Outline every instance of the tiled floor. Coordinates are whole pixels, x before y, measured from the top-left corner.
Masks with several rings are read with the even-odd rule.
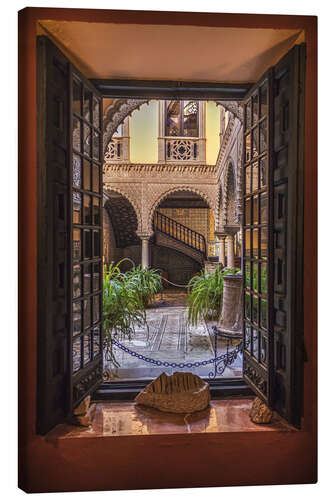
[[[230,432],[285,431],[292,431],[293,428],[284,423],[275,415],[271,424],[262,424],[258,425],[251,422],[249,414],[252,403],[252,398],[237,398],[211,401],[210,407],[203,411],[187,415],[166,413],[153,409],[137,405],[132,402],[108,402],[98,403],[93,423],[90,428],[76,427],[65,424],[57,426],[49,435],[49,439],[76,437],[81,438],[90,437],[144,435]]]
[[[213,322],[200,321],[196,327],[187,323],[187,309],[185,305],[186,293],[182,290],[163,291],[162,297],[158,294],[154,303],[147,311],[147,321],[148,327],[137,327],[132,339],[118,339],[121,344],[135,353],[157,361],[173,363],[194,363],[209,360],[215,357],[214,348],[214,336],[212,328]],[[114,346],[114,354],[121,367],[115,368],[113,364],[105,359],[104,365],[105,369],[106,381],[114,381],[140,379],[153,379],[160,375],[163,371],[169,375],[175,371],[190,371],[202,377],[209,377],[214,370],[214,363],[194,367],[176,368],[160,366],[128,353]],[[221,376],[226,377],[242,377],[242,357],[240,353],[230,367],[229,365]],[[227,346],[226,340],[219,338],[217,342],[217,356],[226,352]]]

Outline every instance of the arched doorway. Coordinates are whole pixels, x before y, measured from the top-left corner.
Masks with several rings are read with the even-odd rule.
[[[152,245],[152,266],[161,268],[168,277],[169,281],[178,285],[188,283],[192,276],[200,271],[209,257],[215,257],[214,218],[213,213],[207,201],[194,191],[180,189],[169,193],[160,200],[153,212],[154,245]]]
[[[123,194],[118,191],[112,190],[108,190],[104,195],[103,220],[103,247],[104,263],[109,264],[118,262],[125,257],[130,258],[137,266],[140,262],[140,240],[137,235],[138,223],[138,217],[135,209],[130,201]],[[130,265],[130,261],[123,261],[122,266],[123,270],[127,270]]]

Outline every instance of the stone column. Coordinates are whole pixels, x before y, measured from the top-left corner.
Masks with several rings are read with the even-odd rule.
[[[232,268],[236,267],[235,266],[234,243],[234,237],[233,235],[229,235],[226,237],[227,243],[227,267]]]
[[[149,259],[149,240],[152,235],[152,233],[148,234],[142,233],[137,233],[141,240],[141,264],[143,269],[148,269],[150,264]]]
[[[226,266],[225,257],[225,242],[227,235],[224,233],[216,230],[215,235],[218,239],[219,245],[219,262],[222,268]]]
[[[242,335],[242,275],[226,275],[224,277],[222,313],[218,324],[217,329],[222,333],[237,337]]]
[[[235,266],[235,262],[234,241],[234,235],[240,230],[239,226],[235,226],[227,225],[223,228],[226,235],[227,249],[227,267],[232,268],[236,267]]]

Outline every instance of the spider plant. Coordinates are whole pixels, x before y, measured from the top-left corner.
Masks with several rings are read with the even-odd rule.
[[[187,301],[188,305],[188,320],[191,325],[196,325],[200,319],[218,319],[222,307],[223,287],[223,276],[231,274],[236,274],[240,270],[228,268],[221,269],[217,267],[213,273],[206,273],[203,269],[199,276],[195,276],[189,281],[188,288],[188,297]]]
[[[141,326],[146,325],[146,314],[145,309],[146,305],[158,291],[161,285],[161,279],[159,275],[156,271],[143,269],[139,266],[125,273],[121,272],[120,266],[122,261],[112,265],[104,267],[103,288],[103,325],[106,336],[106,356],[109,361],[112,361],[115,366],[119,366],[112,349],[112,340],[118,337],[124,337],[131,338],[135,331],[135,326]]]
[[[134,268],[126,273],[127,278],[132,287],[136,288],[138,294],[141,294],[142,299],[144,307],[148,307],[151,303],[154,297],[161,289],[161,276],[156,270],[152,269],[143,269],[140,265]]]

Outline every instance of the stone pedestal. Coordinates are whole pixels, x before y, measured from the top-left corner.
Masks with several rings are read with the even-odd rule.
[[[228,275],[223,278],[224,279],[223,300],[221,317],[217,326],[219,332],[237,337],[242,335],[242,275]]]

